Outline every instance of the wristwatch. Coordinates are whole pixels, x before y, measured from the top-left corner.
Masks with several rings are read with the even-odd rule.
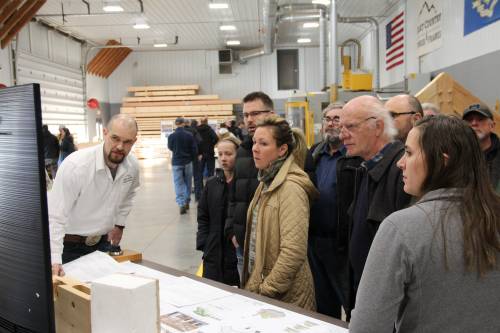
[[[120,228],[118,229],[123,230],[125,227],[126,226],[118,225],[115,224],[114,226],[117,228]]]

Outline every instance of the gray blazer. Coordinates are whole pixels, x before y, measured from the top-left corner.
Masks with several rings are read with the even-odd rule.
[[[384,220],[379,229],[372,244],[359,287],[356,302],[349,328],[350,332],[393,332],[395,327],[397,332],[500,332],[500,270],[489,272],[485,277],[479,278],[477,272],[465,272],[463,256],[463,223],[453,199],[460,195],[460,191],[456,189],[440,189],[426,194],[414,205],[409,208],[393,213]],[[449,217],[444,225],[446,243],[448,271],[445,267],[441,217],[443,210],[448,210]]]

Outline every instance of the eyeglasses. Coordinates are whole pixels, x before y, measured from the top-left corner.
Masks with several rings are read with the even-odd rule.
[[[325,123],[339,123],[340,121],[340,120],[339,116],[330,117],[326,116],[322,118]]]
[[[271,110],[257,110],[259,111],[254,111],[246,113],[244,111],[243,116],[244,118],[255,117],[256,117],[262,114],[271,112]]]
[[[402,115],[406,115],[413,114],[417,113],[415,111],[407,112],[398,113],[393,111],[389,111],[390,114],[392,118],[396,118]]]
[[[372,116],[373,117],[369,117],[356,123],[346,124],[342,124],[340,127],[341,131],[344,130],[350,133],[351,133],[363,123],[371,119],[377,119],[376,117]]]

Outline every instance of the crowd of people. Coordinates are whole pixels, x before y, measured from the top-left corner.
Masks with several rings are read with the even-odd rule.
[[[243,99],[243,119],[248,134],[241,142],[233,135],[217,143],[221,168],[207,183],[198,206],[198,231],[196,248],[203,252],[203,276],[340,319],[343,308],[352,332],[372,332],[461,331],[490,332],[500,327],[500,318],[496,315],[500,288],[499,254],[500,248],[500,149],[492,112],[482,104],[469,105],[461,118],[442,115],[434,104],[422,104],[412,95],[397,95],[384,102],[373,96],[360,96],[345,103],[333,103],[323,111],[322,140],[307,150],[303,134],[275,114],[272,100],[263,92],[253,92]]]
[[[176,130],[168,137],[168,147],[172,152],[172,170],[177,204],[182,215],[190,208],[191,184],[194,179],[198,226],[196,249],[202,251],[204,277],[340,319],[343,311],[351,332],[495,332],[500,326],[498,311],[500,288],[500,143],[496,134],[493,113],[483,104],[472,104],[464,110],[462,119],[441,114],[434,104],[422,104],[412,95],[397,95],[384,102],[373,96],[359,96],[345,103],[333,103],[323,111],[322,140],[308,149],[302,132],[277,115],[271,98],[263,92],[253,92],[243,98],[243,125],[230,121],[217,134],[204,118],[198,123],[178,117],[175,122]],[[104,143],[71,154],[61,165],[48,198],[53,274],[64,274],[61,264],[93,251],[119,244],[132,201],[139,187],[138,164],[130,151],[137,138],[137,122],[128,115],[115,115],[104,130]],[[56,140],[52,140],[51,167],[57,157]],[[215,168],[215,147],[220,168]]]

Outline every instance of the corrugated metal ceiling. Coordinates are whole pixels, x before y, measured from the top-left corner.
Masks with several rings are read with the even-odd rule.
[[[121,40],[122,44],[136,44],[139,36],[142,45],[163,42],[172,42],[175,36],[180,36],[178,45],[170,46],[171,49],[223,49],[227,40],[236,39],[241,41],[239,48],[243,49],[256,47],[262,44],[262,35],[259,31],[263,0],[216,0],[212,2],[226,2],[230,5],[228,9],[213,10],[208,8],[209,0],[143,0],[144,12],[141,16],[139,0],[120,0],[125,13],[110,15],[80,16],[65,16],[64,23],[61,16],[39,17],[47,22],[75,35],[98,44],[103,44],[110,39]],[[382,18],[389,8],[400,1],[396,0],[338,0],[338,13],[342,16],[372,16]],[[304,29],[301,23],[280,23],[277,40],[279,45],[293,45],[299,37],[312,38],[312,45],[318,45],[318,29]],[[37,15],[52,14],[61,14],[63,6],[65,14],[87,14],[87,8],[82,0],[48,0]],[[369,30],[369,24],[339,24],[339,41],[351,38],[360,38]],[[145,19],[152,28],[145,30],[135,30],[132,26],[139,17]],[[102,13],[103,0],[89,0],[91,13]],[[302,3],[311,3],[311,0],[279,0],[278,5]],[[236,31],[219,31],[220,24],[230,24],[236,26]]]

